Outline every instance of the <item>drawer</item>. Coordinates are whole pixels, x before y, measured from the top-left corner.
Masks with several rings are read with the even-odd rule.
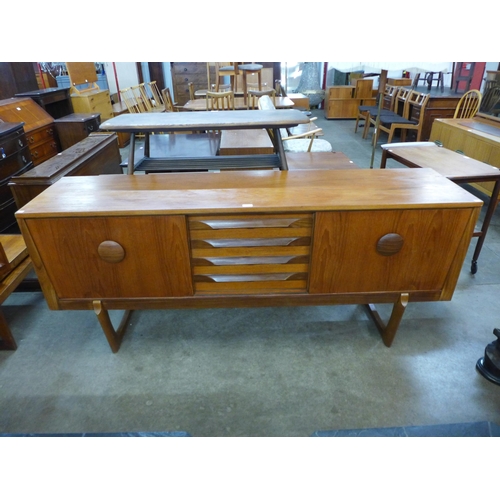
[[[189,234],[191,246],[191,265],[193,272],[193,280],[196,294],[300,293],[306,291],[308,279],[313,218],[311,213],[303,214],[188,217]]]
[[[35,130],[30,133],[26,134],[26,138],[31,150],[32,147],[51,139],[55,137],[55,125],[50,125],[50,126]]]
[[[54,156],[59,152],[59,148],[57,143],[55,140],[51,140],[36,146],[30,147],[31,154],[34,165],[38,165],[44,161]]]
[[[203,75],[206,81],[207,68],[205,63],[192,63],[186,62],[188,63],[174,63],[173,66],[174,73],[177,77],[177,75],[189,74],[193,75],[194,74]]]
[[[0,160],[26,147],[27,141],[23,128],[14,133],[7,136],[1,138],[0,143]]]
[[[5,204],[3,203],[10,202],[13,198],[13,194],[9,185],[10,177],[0,182],[0,205]],[[22,175],[30,170],[35,166],[31,162],[19,170],[15,175]]]
[[[15,175],[16,175],[28,165],[32,164],[32,160],[29,148],[27,146],[19,151],[7,157],[0,161],[0,182],[10,178]]]

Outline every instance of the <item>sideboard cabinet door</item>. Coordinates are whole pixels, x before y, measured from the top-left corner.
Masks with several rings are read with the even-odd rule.
[[[99,217],[32,219],[26,222],[30,233],[43,258],[44,266],[59,299],[86,298],[96,299],[111,298],[143,298],[189,296],[193,294],[186,222],[184,216],[153,216],[143,217],[126,216],[122,217]]]
[[[422,290],[429,291],[443,290],[452,264],[464,241],[470,241],[470,234],[464,239],[471,216],[470,210],[458,209],[397,210],[320,212],[316,214],[309,288],[309,293],[352,293],[394,291],[401,292]]]

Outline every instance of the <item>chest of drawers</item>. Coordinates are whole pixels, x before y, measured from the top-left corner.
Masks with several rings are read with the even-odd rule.
[[[54,118],[50,115],[30,98],[13,98],[0,101],[0,119],[6,122],[18,123],[23,122],[27,140],[34,166],[37,165],[57,154],[60,150],[56,135],[54,123]]]
[[[0,232],[18,232],[16,220],[14,215],[16,207],[12,193],[8,185],[10,180],[13,176],[20,175],[29,171],[33,166],[30,153],[22,123],[2,123],[0,125]]]
[[[95,114],[99,113],[101,116],[101,120],[106,120],[113,117],[113,110],[109,90],[105,89],[98,89],[85,92],[71,94],[71,100],[74,112],[75,113],[86,113]]]
[[[207,68],[207,62],[175,62],[171,63],[172,79],[174,90],[174,99],[177,105],[181,106],[191,99],[190,98],[188,83],[193,83],[195,90],[207,89],[208,85]],[[215,83],[215,70],[213,66],[210,66],[210,81]]]

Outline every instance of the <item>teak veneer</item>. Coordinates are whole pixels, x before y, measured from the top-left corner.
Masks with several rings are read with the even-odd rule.
[[[15,213],[50,309],[94,309],[113,352],[119,349],[126,322],[114,329],[107,310],[126,309],[125,320],[133,309],[243,307],[394,303],[389,321],[385,324],[371,305],[368,309],[380,330],[384,344],[390,347],[408,302],[451,300],[481,207],[482,201],[431,169],[400,169],[380,170],[355,169],[333,170],[258,171],[127,176],[123,175],[63,178]]]

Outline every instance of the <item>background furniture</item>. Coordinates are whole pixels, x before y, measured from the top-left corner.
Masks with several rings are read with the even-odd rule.
[[[455,151],[459,150],[468,156],[487,164],[500,168],[500,120],[478,113],[474,118],[466,119],[438,119],[434,120],[430,137],[431,142],[439,141],[445,148]],[[494,187],[492,182],[474,182],[470,185],[491,197]]]
[[[0,101],[0,117],[3,121],[15,123],[24,122],[24,128],[34,166],[37,165],[57,154],[60,150],[58,142],[53,118],[30,98],[13,98]]]
[[[325,99],[325,118],[329,119],[348,118],[356,118],[358,113],[358,107],[361,105],[375,105],[376,100],[373,94],[373,80],[369,79],[358,79],[355,85],[332,86],[327,88]]]
[[[71,97],[73,109],[75,113],[88,113],[92,114],[99,113],[102,121],[113,117],[113,110],[110,98],[110,93],[108,89],[101,90],[97,84],[98,78],[94,63],[76,62],[67,62],[66,64],[71,85]],[[77,86],[86,84],[88,86],[82,89]]]
[[[287,166],[282,143],[278,134],[280,128],[286,128],[309,122],[309,118],[296,109],[263,111],[259,110],[232,111],[202,111],[195,113],[147,113],[132,115],[122,115],[102,123],[99,129],[116,132],[126,132],[131,134],[127,172],[130,176],[137,170],[151,173],[155,172],[178,171],[201,171],[225,169],[266,168],[279,168],[286,171]],[[273,131],[275,153],[271,155],[244,155],[235,157],[229,156],[214,157],[178,158],[167,157],[159,158],[150,157],[150,135],[163,132],[193,132],[200,131],[261,129],[265,128]],[[135,134],[144,134],[145,138],[144,149],[144,156],[136,164],[135,159]]]
[[[101,120],[99,113],[92,114],[78,113],[73,113],[62,118],[56,119],[54,123],[56,128],[57,134],[62,150],[67,149],[73,145],[87,137],[90,133],[98,131]]]
[[[336,170],[233,172],[127,176],[65,177],[18,211],[18,220],[48,304],[51,310],[84,309],[95,311],[113,353],[119,350],[129,312],[133,309],[283,306],[386,303],[394,304],[388,323],[384,323],[373,306],[368,309],[381,333],[384,344],[390,347],[408,302],[451,300],[483,202],[431,169],[350,169]],[[127,310],[118,329],[113,327],[108,313],[112,309]],[[88,193],[92,193],[92,206],[88,205]],[[381,191],[392,193],[381,199]]]
[[[17,97],[28,97],[32,99],[50,115],[55,119],[60,118],[73,113],[73,109],[71,101],[70,88],[61,88],[53,87],[55,88],[50,88],[28,91],[30,92],[19,93],[14,96]]]
[[[465,93],[461,98],[458,104],[453,117],[454,119],[459,118],[472,118],[478,111],[480,107],[482,96],[481,91],[473,89]]]
[[[0,234],[0,303],[1,305],[10,295],[14,291],[33,268],[32,262],[28,254],[26,245],[22,236],[18,234]],[[4,316],[0,309],[0,350],[15,350],[17,345],[15,340]]]
[[[33,163],[31,159],[31,155],[23,126],[23,123],[8,123],[0,122],[0,233],[17,233],[19,232],[14,213],[17,209],[13,195],[8,185],[12,177],[26,172],[33,168]]]
[[[195,91],[199,89],[209,90],[210,86],[207,76],[207,70],[209,73],[210,81],[215,82],[215,67],[204,62],[172,62],[171,69],[173,89],[173,98],[178,106],[184,105],[190,98],[188,83],[193,83]]]
[[[0,62],[0,99],[6,99],[10,98],[16,94],[36,90],[39,88],[35,72],[35,67],[36,63],[32,62]]]
[[[20,172],[10,178],[8,186],[15,201],[15,206],[19,209],[47,188],[65,176],[84,176],[108,174],[122,174],[121,159],[116,133],[92,133],[78,143],[65,150],[60,154],[36,167],[24,172]]]

